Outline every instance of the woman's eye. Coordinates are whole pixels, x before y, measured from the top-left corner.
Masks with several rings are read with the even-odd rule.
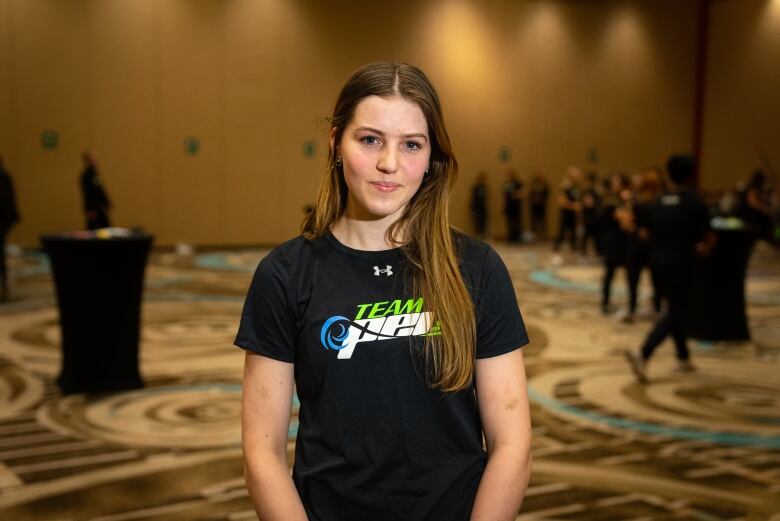
[[[378,138],[374,136],[365,136],[361,138],[360,137],[360,141],[366,144],[375,144],[379,142]]]
[[[422,148],[421,144],[417,142],[409,141],[411,142],[406,142],[405,147],[409,150],[418,150]]]

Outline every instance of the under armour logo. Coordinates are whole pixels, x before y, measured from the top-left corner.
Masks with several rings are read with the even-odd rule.
[[[373,267],[374,271],[374,275],[378,277],[379,275],[384,273],[387,277],[393,275],[392,266],[387,264],[385,269],[380,269],[378,265]]]

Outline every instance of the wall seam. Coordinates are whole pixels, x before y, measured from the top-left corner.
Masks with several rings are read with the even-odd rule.
[[[227,99],[227,79],[228,57],[227,30],[227,16],[223,7],[221,19],[221,43],[222,49],[221,72],[221,88],[222,104],[220,128],[220,169],[219,173],[221,196],[220,221],[219,230],[221,231],[219,241],[221,243],[228,242],[224,239],[229,235],[227,228],[227,209],[230,202],[228,199],[227,180],[227,173],[228,169],[227,160],[228,155],[227,150],[226,128],[228,104]]]
[[[152,17],[152,38],[153,82],[154,87],[153,100],[153,127],[152,131],[153,141],[155,202],[158,226],[157,235],[158,244],[161,237],[165,239],[166,227],[166,219],[164,210],[163,184],[163,176],[164,170],[162,166],[161,151],[162,123],[163,125],[162,106],[163,87],[162,82],[162,64],[161,19],[161,9],[165,2],[157,2],[149,0],[150,13]]]
[[[695,45],[694,110],[692,153],[696,160],[696,171],[695,175],[696,181],[700,181],[701,173],[702,148],[706,91],[708,50],[709,50],[709,28],[710,0],[700,0],[698,5],[697,22],[697,29]]]

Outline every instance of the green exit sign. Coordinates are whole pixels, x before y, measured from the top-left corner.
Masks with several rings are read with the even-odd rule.
[[[196,137],[190,136],[185,138],[183,142],[185,154],[193,156],[198,154],[200,149],[200,140]]]
[[[41,135],[41,143],[44,149],[49,150],[56,149],[59,141],[59,135],[57,131],[53,130],[44,130]]]
[[[316,152],[316,143],[312,140],[305,140],[302,147],[303,156],[307,158],[311,158],[315,156]]]

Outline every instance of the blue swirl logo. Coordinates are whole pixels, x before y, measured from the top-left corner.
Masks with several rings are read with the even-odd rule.
[[[341,316],[333,316],[324,323],[321,330],[321,344],[327,349],[338,351],[347,346],[344,343],[348,336],[351,321],[345,317]]]

